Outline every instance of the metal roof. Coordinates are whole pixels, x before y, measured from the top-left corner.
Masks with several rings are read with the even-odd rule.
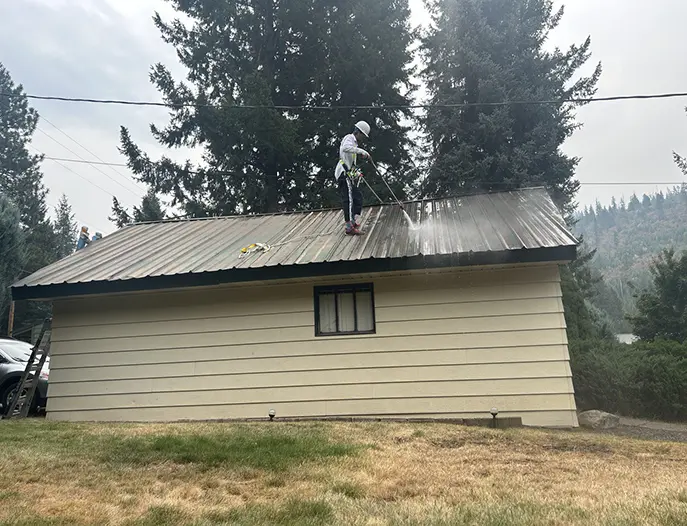
[[[22,296],[21,289],[54,285],[120,281],[169,276],[276,267],[304,266],[310,264],[435,256],[456,254],[499,252],[576,246],[577,242],[545,189],[534,188],[515,191],[409,202],[404,206],[419,229],[410,229],[399,207],[388,205],[365,208],[363,212],[363,228],[367,235],[351,237],[344,235],[342,213],[339,209],[254,216],[239,216],[180,220],[133,224],[90,244],[85,248],[32,274],[13,285],[13,293]],[[242,255],[241,249],[253,243],[270,244],[270,250]]]

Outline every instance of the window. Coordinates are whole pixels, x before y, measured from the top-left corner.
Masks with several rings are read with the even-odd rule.
[[[371,334],[375,332],[374,300],[372,284],[364,284],[360,285],[347,285],[315,288],[315,336],[324,336],[348,334]]]

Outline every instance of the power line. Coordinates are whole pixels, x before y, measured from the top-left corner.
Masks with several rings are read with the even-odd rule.
[[[102,232],[103,229],[98,229],[98,226],[88,221],[84,221],[74,215],[74,220],[78,223],[85,224],[89,224],[95,226],[96,229]],[[48,202],[46,202],[46,206],[50,207],[51,208],[56,212],[57,212],[57,206],[52,204]]]
[[[618,186],[647,185],[678,185],[687,184],[687,181],[636,181],[627,182],[615,181],[588,181],[590,182],[579,181],[582,186]],[[97,162],[85,160],[53,157],[45,156],[44,158],[47,160],[85,164],[91,164],[111,166],[118,166],[123,167],[128,165],[121,163]],[[485,184],[510,184],[503,181],[478,181]],[[214,171],[207,169],[213,173],[229,174],[234,172],[218,171]],[[199,173],[195,171],[189,171],[192,173]]]
[[[667,186],[673,185],[680,186],[687,183],[687,181],[661,181],[657,182],[643,181],[638,182],[580,182],[580,185],[585,186],[631,186],[635,185],[650,186],[666,185]]]
[[[94,186],[112,197],[116,197],[114,195],[84,176],[73,170],[68,166],[64,164],[60,161],[52,160],[67,170],[76,175],[90,184]],[[40,155],[45,155],[32,145],[28,145],[33,149]]]
[[[100,161],[106,166],[112,166],[109,164],[104,162],[98,155],[91,151],[82,144],[61,129],[46,118],[44,116],[40,116],[40,118],[58,131],[91,155]],[[132,180],[124,174],[113,168],[110,170],[124,179],[128,182],[133,184],[145,192],[147,190],[144,188],[135,181]]]
[[[114,163],[102,161],[98,162],[99,161],[93,161],[78,159],[61,158],[59,157],[44,156],[44,159],[47,160],[67,162],[76,163],[96,165],[112,166],[123,167],[127,167],[127,165],[123,163]]]
[[[43,134],[53,141],[81,159],[85,161],[85,159],[68,147],[53,137],[41,128],[37,126],[36,129]],[[96,166],[94,166],[94,170],[95,169],[120,186],[138,198],[142,197],[137,194],[132,190],[128,188],[108,174]],[[53,162],[58,162],[58,160]]]
[[[105,162],[105,161],[98,162],[81,159],[75,159],[56,157],[48,156],[44,156],[45,160],[57,161],[75,163],[84,164],[99,165],[110,166],[123,167],[127,167],[127,165],[122,163]],[[217,171],[209,168],[205,170],[214,174],[235,174],[236,172],[223,171],[221,170]],[[201,173],[201,171],[195,170],[184,170],[188,173],[195,174]]]
[[[232,105],[185,103],[169,103],[163,102],[84,98],[7,93],[0,93],[0,96],[9,97],[25,97],[29,99],[70,102],[138,106],[148,106],[170,108],[183,108],[187,107],[204,108],[250,109],[277,110],[391,110],[414,109],[447,109],[479,106],[484,107],[519,105],[557,105],[569,103],[584,104],[589,103],[634,100],[666,99],[687,97],[687,92],[675,92],[673,93],[649,94],[638,94],[617,96],[582,98],[575,98],[544,100],[522,100],[487,102],[471,102],[448,104],[377,105],[352,105],[330,106],[302,105]]]

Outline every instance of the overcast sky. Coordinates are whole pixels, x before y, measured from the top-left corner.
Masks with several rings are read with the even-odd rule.
[[[183,74],[172,48],[162,42],[150,18],[156,9],[168,17],[173,13],[163,0],[4,0],[0,2],[0,60],[29,94],[144,100],[159,100],[159,95],[147,80],[150,64],[164,62],[175,72]],[[605,204],[614,196],[648,193],[666,188],[665,182],[681,181],[682,176],[672,162],[672,150],[687,152],[687,99],[594,103],[578,111],[583,126],[565,146],[567,153],[583,158],[576,173],[583,186],[577,200],[583,205],[599,200]],[[592,37],[593,62],[602,61],[604,69],[597,96],[687,91],[687,63],[684,59],[684,21],[687,17],[687,3],[682,0],[660,0],[650,3],[638,0],[572,0],[566,4],[566,14],[551,43],[561,46],[582,42],[588,34]],[[166,123],[165,109],[43,101],[31,102],[45,120],[40,123],[33,142],[36,149],[51,157],[124,163],[117,149],[119,125],[127,125],[138,144],[154,157],[163,151],[148,134],[149,122]],[[63,192],[70,198],[78,221],[106,234],[114,230],[108,218],[114,194],[128,207],[137,204],[146,189],[132,180],[126,169],[45,160],[43,168],[53,207]],[[421,0],[411,0],[415,25],[427,22]],[[186,158],[185,152],[164,152],[175,158]]]

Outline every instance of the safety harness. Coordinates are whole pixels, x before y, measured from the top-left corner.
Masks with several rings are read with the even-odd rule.
[[[360,182],[363,178],[363,175],[361,171],[358,167],[354,165],[350,170],[342,159],[340,159],[339,162],[344,168],[344,173],[351,181],[357,188],[360,184]]]

